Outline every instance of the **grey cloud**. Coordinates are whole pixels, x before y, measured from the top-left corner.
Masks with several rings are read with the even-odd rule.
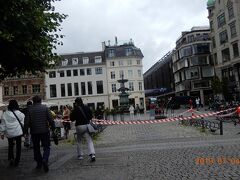
[[[144,72],[148,69],[158,60],[169,51],[173,49],[177,38],[181,35],[181,31],[189,30],[193,26],[208,25],[206,2],[208,1],[198,0],[131,0],[63,0],[56,3],[56,10],[69,15],[69,16],[62,25],[63,30],[62,33],[66,36],[63,41],[64,45],[58,48],[58,53],[64,53],[84,51],[101,51],[101,42],[110,40],[113,41],[115,36],[117,36],[120,42],[127,41],[132,38],[137,46],[141,49],[144,55]]]

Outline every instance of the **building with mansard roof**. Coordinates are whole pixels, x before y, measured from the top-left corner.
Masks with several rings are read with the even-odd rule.
[[[118,44],[117,38],[115,38],[115,45],[107,44],[103,43],[103,48],[106,59],[107,77],[108,84],[109,106],[111,108],[118,106],[120,104],[119,93],[118,89],[120,88],[120,83],[117,81],[123,78],[129,80],[125,83],[125,87],[129,89],[128,93],[129,95],[129,103],[135,106],[137,104],[145,109],[145,96],[144,92],[143,73],[143,64],[142,66],[143,55],[140,49],[135,46],[132,40],[126,43],[119,45]]]
[[[129,79],[125,85],[129,90],[129,98],[131,104],[138,104],[145,107],[145,101],[142,70],[142,60],[143,56],[141,51],[139,48],[135,47],[132,41],[128,43],[117,45],[117,39],[114,45],[102,43],[102,51],[94,52],[84,52],[68,54],[61,54],[62,59],[60,62],[55,68],[47,70],[47,73],[45,77],[46,93],[46,97],[48,101],[59,105],[72,105],[76,97],[82,97],[84,102],[95,109],[99,106],[103,106],[111,109],[120,105],[119,94],[120,83],[116,80],[123,78]]]

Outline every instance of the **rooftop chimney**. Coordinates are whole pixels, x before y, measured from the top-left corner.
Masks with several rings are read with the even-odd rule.
[[[115,46],[119,45],[118,44],[117,40],[117,36],[115,36]]]
[[[134,43],[131,37],[130,41],[130,45],[134,45]]]
[[[102,50],[104,51],[106,47],[105,41],[103,42],[102,43]]]
[[[110,40],[108,40],[108,46],[110,46]]]

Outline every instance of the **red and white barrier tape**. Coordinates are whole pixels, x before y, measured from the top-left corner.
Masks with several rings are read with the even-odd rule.
[[[206,113],[198,115],[194,115],[186,117],[179,117],[169,118],[154,120],[143,120],[125,121],[117,121],[100,119],[93,119],[94,124],[109,125],[126,125],[143,124],[151,124],[158,123],[171,122],[181,120],[187,120],[199,118],[209,117],[214,116],[227,111],[231,111],[235,109],[236,108],[229,108],[231,109],[222,110],[222,111]],[[55,119],[54,121],[59,122],[70,122],[72,121],[68,121],[59,119]],[[180,116],[187,112],[193,112],[196,110],[190,109],[183,113],[179,114]]]
[[[216,112],[204,113],[205,114],[196,115],[185,117],[180,117],[168,118],[156,120],[150,120],[128,121],[121,121],[105,120],[93,119],[93,120],[95,124],[108,125],[126,125],[143,124],[151,124],[158,123],[171,122],[181,120],[187,120],[199,118],[210,117],[218,114],[221,113],[235,109],[236,108],[232,108],[230,109],[224,110]]]

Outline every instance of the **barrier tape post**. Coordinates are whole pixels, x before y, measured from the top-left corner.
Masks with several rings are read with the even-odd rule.
[[[220,121],[220,135],[223,135],[223,122],[221,118]]]

